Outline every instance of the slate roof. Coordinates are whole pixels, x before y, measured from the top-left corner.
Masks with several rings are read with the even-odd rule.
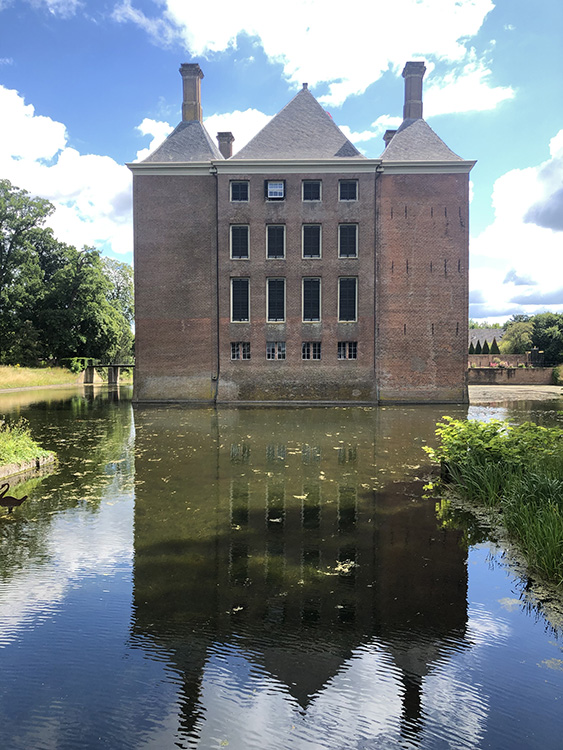
[[[381,155],[382,160],[397,161],[464,161],[457,155],[443,142],[423,119],[405,119]]]
[[[345,136],[307,88],[304,87],[250,142],[234,155],[232,159],[291,159],[356,158],[361,159],[365,158]]]
[[[201,122],[195,120],[181,122],[159,147],[145,159],[144,163],[150,162],[155,163],[188,162],[196,161],[223,160],[223,156]]]
[[[469,343],[476,345],[479,340],[482,346],[486,340],[490,346],[495,338],[498,345],[505,332],[502,328],[491,328],[487,329],[479,328],[477,329],[469,329]]]

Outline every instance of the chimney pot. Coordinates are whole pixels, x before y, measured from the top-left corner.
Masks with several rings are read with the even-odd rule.
[[[402,71],[402,75],[405,80],[405,96],[403,114],[403,119],[421,119],[423,110],[422,103],[422,80],[426,70],[424,61],[408,61]]]
[[[229,159],[232,155],[232,144],[235,139],[232,132],[218,132],[217,135],[219,150],[225,159]]]
[[[204,75],[198,63],[193,64],[183,63],[178,71],[182,74],[183,84],[182,121],[197,121],[202,122],[201,91],[201,80]]]

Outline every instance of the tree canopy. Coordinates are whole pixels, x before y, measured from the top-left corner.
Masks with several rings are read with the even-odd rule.
[[[503,354],[516,353],[524,353],[535,347],[544,352],[544,364],[553,365],[563,362],[563,314],[546,312],[537,314],[532,316],[523,314],[513,316],[505,325],[505,332],[500,345]]]
[[[98,250],[86,247],[81,250],[56,240],[51,229],[44,227],[45,221],[54,209],[48,201],[30,196],[27,192],[13,186],[6,180],[0,180],[0,364],[33,364],[42,359],[85,356],[109,360],[130,359],[132,347],[133,293],[132,270],[129,265],[102,256]]]

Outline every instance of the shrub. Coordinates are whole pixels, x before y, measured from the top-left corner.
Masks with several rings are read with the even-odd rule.
[[[552,373],[552,380],[555,385],[563,385],[563,365],[559,365],[554,367]]]

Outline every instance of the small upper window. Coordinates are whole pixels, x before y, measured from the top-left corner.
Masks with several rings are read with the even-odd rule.
[[[356,201],[358,198],[358,180],[339,180],[339,201]]]
[[[245,180],[246,181],[230,181],[230,200],[233,202],[249,202],[249,182]]]
[[[321,180],[303,180],[302,187],[302,197],[303,201],[321,201]]]
[[[285,200],[285,181],[281,180],[266,180],[265,185],[265,196],[267,200]]]

